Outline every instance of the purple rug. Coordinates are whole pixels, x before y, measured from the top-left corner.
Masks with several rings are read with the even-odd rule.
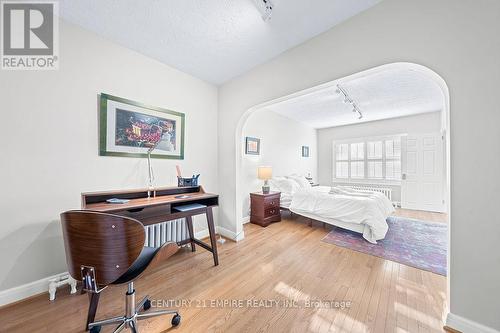
[[[431,272],[446,276],[447,229],[447,225],[443,223],[435,223],[399,217],[391,217],[386,218],[389,228],[385,239],[378,241],[378,244],[372,244],[367,241],[358,233],[336,227],[329,232],[322,240],[325,242],[383,258]]]

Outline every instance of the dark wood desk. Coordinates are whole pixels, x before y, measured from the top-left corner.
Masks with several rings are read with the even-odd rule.
[[[149,225],[182,218],[186,218],[186,222],[190,238],[177,243],[179,246],[190,243],[193,253],[196,249],[194,245],[198,245],[213,253],[214,266],[218,266],[218,258],[215,231],[212,208],[218,206],[218,194],[206,193],[200,185],[195,187],[170,187],[156,188],[154,197],[147,198],[148,189],[143,189],[120,191],[111,191],[82,193],[82,209],[87,210],[109,213],[129,217],[136,219],[145,225]],[[206,214],[211,246],[195,238],[194,236],[192,216]],[[176,207],[194,203],[204,205],[205,207],[182,212],[175,209]],[[129,199],[129,202],[122,204],[110,204],[105,201],[112,198]],[[187,196],[187,198],[181,198],[178,196]]]

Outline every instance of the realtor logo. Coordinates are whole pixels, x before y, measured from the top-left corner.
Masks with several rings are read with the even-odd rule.
[[[18,1],[1,1],[1,25],[2,29],[1,38],[1,68],[8,70],[52,70],[58,68],[58,7],[56,2],[42,1],[38,2]]]

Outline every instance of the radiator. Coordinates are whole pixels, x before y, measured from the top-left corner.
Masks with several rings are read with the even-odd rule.
[[[383,187],[379,187],[372,185],[366,184],[341,184],[343,185],[338,185],[340,186],[352,189],[359,190],[371,191],[383,193],[392,203],[392,189],[390,188]]]
[[[146,240],[145,245],[151,247],[158,247],[166,242],[170,241],[179,242],[189,238],[188,231],[184,217],[183,219],[179,219],[147,226],[146,227]]]

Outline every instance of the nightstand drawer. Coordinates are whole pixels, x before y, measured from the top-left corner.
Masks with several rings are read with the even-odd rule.
[[[269,217],[274,216],[280,214],[280,210],[279,207],[268,207],[270,208],[266,208],[264,213],[264,217]]]
[[[265,198],[264,201],[264,206],[266,209],[269,208],[275,208],[279,207],[280,203],[280,197],[278,196],[274,196],[276,197]]]

